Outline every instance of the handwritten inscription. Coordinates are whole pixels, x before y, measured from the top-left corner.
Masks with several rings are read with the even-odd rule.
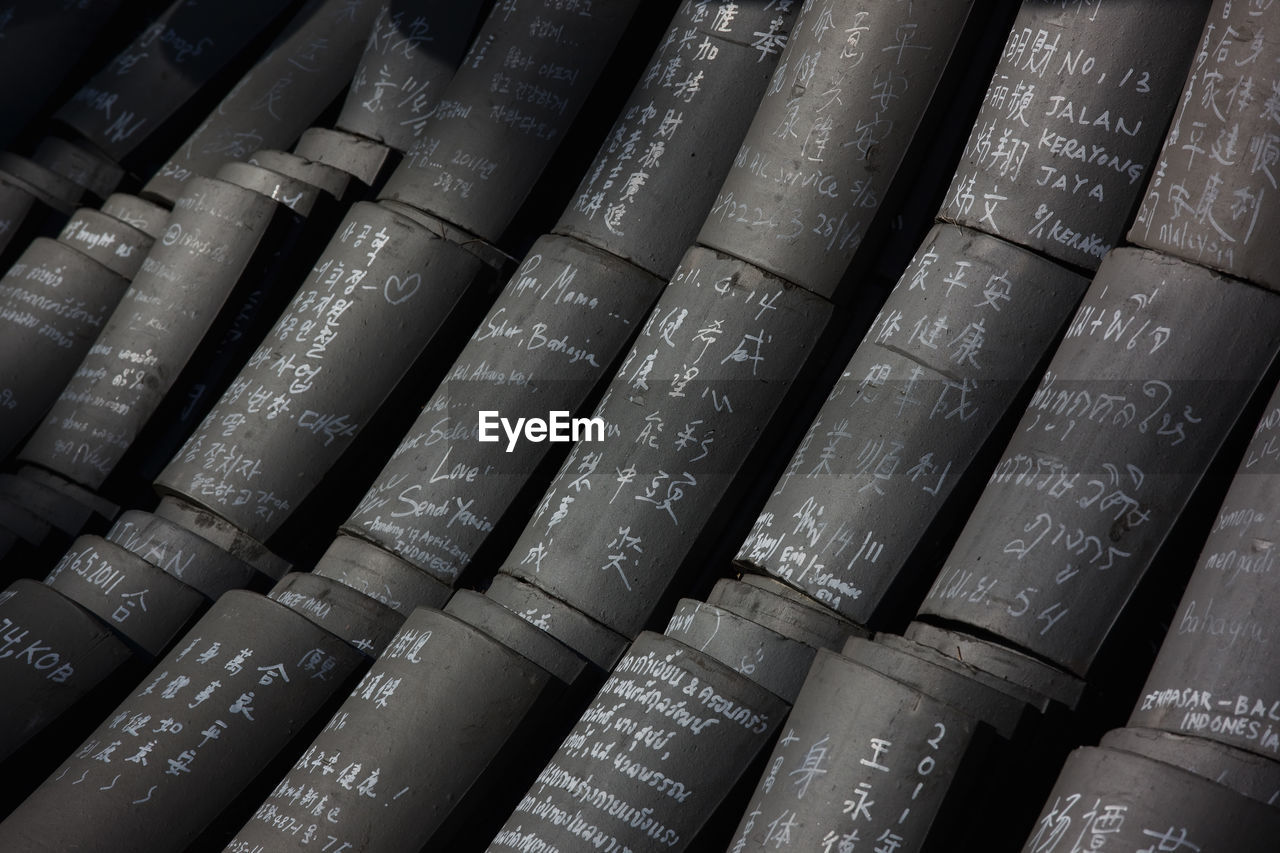
[[[135,813],[157,817],[125,828],[108,821],[66,825],[41,831],[60,846],[74,847],[78,833],[92,831],[96,842],[119,848],[127,843],[152,847],[189,841],[228,803],[352,671],[360,655],[298,617],[291,637],[263,630],[287,611],[261,597],[235,591],[221,601],[65,761],[34,796],[89,813],[105,813],[104,799],[128,805]]]
[[[1266,320],[1246,333],[1251,343],[1233,351],[1239,367],[1228,367],[1219,346],[1236,335],[1247,312],[1280,312],[1262,292],[1239,286],[1199,269],[1136,250],[1118,250],[1105,261],[948,562],[930,592],[923,610],[986,625],[1030,647],[1080,667],[1096,650],[1120,607],[1143,572],[1260,373],[1243,364],[1268,359],[1277,342]],[[1225,313],[1203,311],[1203,293],[1222,299]],[[1203,388],[1213,388],[1213,405],[1203,405]],[[1249,304],[1227,309],[1238,298]],[[1060,629],[1071,624],[1075,638]]]
[[[411,117],[401,123],[413,123],[415,134],[421,130],[421,113],[432,100],[427,93],[434,81],[431,77],[421,80],[410,74],[403,79],[396,79],[396,69],[392,61],[411,63],[423,53],[425,47],[435,41],[429,21],[421,15],[407,22],[404,10],[393,10],[387,5],[381,10],[372,30],[361,65],[352,81],[349,99],[357,100],[361,109],[373,114],[389,109],[406,109]]]
[[[532,0],[526,3],[494,5],[486,22],[440,100],[423,115],[427,121],[381,194],[426,209],[486,239],[497,239],[517,205],[528,193],[545,163],[573,119],[639,1],[627,0],[573,8],[560,0]]]
[[[40,638],[38,634],[32,635],[39,628],[24,625],[8,617],[0,617],[0,661],[10,659],[20,665],[28,667],[41,674],[49,681],[56,683],[66,683],[75,674],[75,665],[67,660],[67,651],[60,651],[51,643]]]
[[[1277,191],[1277,165],[1280,161],[1280,75],[1273,69],[1280,24],[1270,8],[1255,3],[1217,4],[1205,31],[1175,117],[1130,237],[1137,242],[1253,280],[1276,283],[1265,256],[1275,224],[1270,217],[1271,195]]]
[[[6,413],[0,433],[0,446],[11,447],[35,425],[53,402],[61,385],[71,378],[78,361],[96,337],[119,296],[125,281],[115,274],[56,243],[39,238],[0,279],[0,377],[0,412]]]
[[[197,555],[195,548],[184,547],[181,542],[172,541],[156,536],[154,532],[144,531],[133,520],[121,520],[115,524],[107,536],[108,540],[137,555],[147,562],[180,579],[191,566]]]
[[[620,237],[648,222],[649,205],[663,203],[669,192],[661,174],[685,169],[693,155],[702,161],[717,123],[731,120],[719,113],[738,101],[720,99],[721,86],[751,86],[755,77],[763,77],[753,66],[772,67],[786,42],[793,12],[792,4],[770,1],[758,9],[741,9],[737,3],[685,3],[642,76],[628,104],[580,186],[571,208],[574,227],[584,228],[591,222]],[[755,38],[754,46],[743,46],[743,38]],[[693,205],[700,215],[705,208]]]
[[[314,11],[303,26],[291,27],[289,33],[246,75],[158,173],[159,183],[185,184],[193,175],[213,175],[222,163],[244,160],[262,148],[287,147],[308,118],[318,113],[340,88],[361,38],[356,34],[366,32],[379,5],[369,0],[352,0],[326,5]]]
[[[492,843],[495,850],[551,849],[558,840],[566,845],[571,839],[617,850],[673,849],[684,846],[776,723],[775,716],[786,708],[774,698],[772,708],[756,707],[729,687],[733,678],[707,668],[683,646],[646,633],[624,657]],[[712,763],[697,758],[714,754]]]
[[[1280,409],[1274,396],[1269,410],[1259,423],[1209,536],[1129,725],[1161,728],[1215,739],[1240,748],[1273,755],[1280,751],[1280,694],[1276,691],[1274,641],[1275,621],[1268,612],[1276,584],[1274,495],[1280,487],[1275,458],[1280,429]]]
[[[214,508],[257,536],[265,537],[282,521],[354,437],[441,324],[481,264],[475,257],[409,220],[375,204],[360,203],[330,241],[303,285],[228,389],[175,456],[159,480]],[[275,448],[296,460],[293,467],[265,461]],[[367,344],[369,329],[380,329],[378,347]],[[309,449],[305,459],[296,455],[298,445]]]
[[[1165,792],[1140,791],[1133,781],[1155,771],[1146,758],[1104,748],[1075,751],[1070,757],[1024,848],[1027,853],[1067,853],[1072,850],[1180,851],[1188,853],[1234,847],[1241,850],[1266,850],[1269,845],[1266,831],[1240,834],[1238,820],[1250,821],[1240,811],[1240,796],[1206,782],[1193,788],[1195,808],[1187,809],[1187,802]],[[1220,819],[1223,814],[1233,814],[1235,819]]]
[[[799,288],[788,288],[740,262],[692,248],[660,301],[650,313],[636,344],[619,369],[595,414],[606,422],[606,442],[577,445],[551,485],[503,570],[532,579],[582,609],[617,608],[605,621],[639,626],[717,501],[724,492],[807,354],[804,335],[816,335],[827,314],[826,304]]]
[[[159,19],[149,25],[104,68],[85,84],[58,113],[59,118],[79,130],[115,160],[126,155],[154,131],[213,74],[288,5],[280,0],[266,0],[243,8],[232,18],[197,0],[183,0],[170,6]]]
[[[191,436],[175,458],[186,465],[198,464],[203,473],[194,474],[188,487],[193,494],[216,503],[251,507],[254,514],[267,520],[292,508],[290,499],[254,487],[263,470],[262,459],[237,440],[260,418],[267,422],[282,418],[295,421],[325,446],[354,437],[361,424],[348,413],[315,411],[305,405],[307,394],[330,366],[340,345],[346,314],[355,304],[358,290],[383,295],[395,293],[400,303],[411,297],[398,298],[403,288],[391,286],[392,275],[381,281],[365,280],[392,239],[392,231],[352,217],[336,235],[291,304],[197,431]],[[386,295],[387,303],[398,304]]]
[[[348,524],[438,577],[451,581],[491,531],[521,485],[549,448],[519,441],[506,453],[506,442],[480,443],[479,412],[490,409],[513,421],[521,417],[546,417],[548,410],[577,410],[626,344],[661,285],[657,279],[562,237],[543,237],[520,266],[400,445],[383,473],[361,501]]]
[[[545,685],[548,675],[528,661],[513,666],[516,655],[475,629],[436,610],[420,608],[412,614],[324,728],[244,826],[228,850],[264,850],[285,845],[349,853],[389,846],[422,846],[450,811],[448,804],[456,803],[505,745],[511,733]],[[468,667],[440,667],[440,659],[465,647]],[[450,768],[448,773],[423,775],[423,767],[432,764]]]
[[[91,485],[100,484],[146,422],[198,344],[265,232],[274,203],[264,197],[225,183],[202,179],[192,182],[176,206],[169,228],[148,254],[131,285],[25,452]]]
[[[302,754],[291,770],[254,814],[245,832],[260,834],[283,834],[295,838],[302,844],[334,851],[360,849],[355,837],[349,834],[349,823],[362,820],[361,807],[365,801],[392,805],[411,790],[400,783],[398,767],[389,762],[384,764],[341,736],[350,724],[354,731],[361,721],[384,717],[383,709],[394,709],[405,700],[396,691],[411,674],[393,662],[422,663],[429,653],[433,631],[405,625],[379,658],[379,663],[363,676],[340,711],[327,723],[324,734]],[[339,744],[330,733],[338,735]]]
[[[728,853],[738,853],[750,849],[822,851],[826,853],[857,849],[878,850],[917,849],[923,841],[971,736],[971,723],[945,706],[864,668],[821,652],[814,670],[827,678],[811,678],[801,693],[757,787]],[[841,708],[840,719],[833,724],[831,708]]]
[[[470,1],[429,7],[416,13],[384,3],[370,29],[367,24],[362,31],[369,33],[364,52],[350,86],[338,127],[361,133],[384,142],[399,150],[410,148],[428,123],[434,107],[465,48],[467,34],[482,4]]]
[[[790,41],[700,238],[707,245],[723,248],[822,292],[829,291],[863,238],[882,201],[962,27],[969,3],[896,3],[882,9],[866,3],[805,2]]]
[[[150,243],[150,239],[124,233],[120,230],[102,226],[95,227],[95,223],[85,218],[73,218],[63,229],[59,236],[59,241],[80,249],[95,257],[106,255],[127,263],[135,257],[139,259]]]
[[[766,569],[855,620],[866,622],[897,572],[1034,365],[1032,350],[1045,351],[1086,282],[1081,278],[954,226],[938,226],[918,251],[814,421],[741,548],[736,559]]]
[[[1183,76],[1182,58],[1191,53],[1196,28],[1184,24],[1203,12],[1203,6],[1185,3],[1186,18],[1170,19],[1158,39],[1152,39],[1152,19],[1123,3],[1062,3],[1040,0],[1022,5],[939,216],[1036,247],[1076,264],[1092,268],[1119,239],[1128,212],[1138,197]],[[1098,42],[1106,41],[1113,49],[1098,51]]]
[[[1275,755],[1280,753],[1280,698],[1251,696],[1239,693],[1221,697],[1211,689],[1191,687],[1174,688],[1164,687],[1145,692],[1135,711],[1135,718],[1140,721],[1150,713],[1165,729],[1226,740],[1242,747]]]
[[[403,161],[402,172],[430,171],[432,178],[415,177],[415,181],[424,181],[434,194],[462,199],[471,198],[480,184],[492,182],[495,175],[507,176],[503,164],[510,160],[493,142],[476,136],[465,142],[452,130],[458,121],[482,120],[541,147],[559,138],[581,94],[575,94],[585,78],[574,65],[564,65],[564,74],[553,71],[574,54],[552,49],[559,45],[575,46],[585,39],[587,20],[608,18],[599,9],[570,12],[555,0],[542,0],[518,12],[527,21],[519,49],[502,26],[513,14],[513,9],[493,8],[488,25],[495,34],[475,41],[461,65],[460,75],[487,81],[486,109],[446,98],[425,109],[421,117],[425,124],[415,130],[415,142]]]

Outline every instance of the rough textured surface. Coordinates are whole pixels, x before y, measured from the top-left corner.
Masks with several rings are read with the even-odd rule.
[[[444,608],[444,612],[478,629],[534,663],[565,684],[573,683],[584,668],[584,659],[546,632],[538,629],[506,607],[486,596],[467,590],[458,590]]]
[[[1252,752],[1247,752],[1198,736],[1186,736],[1149,728],[1127,727],[1109,732],[1099,742],[1100,747],[1138,754],[1188,771],[1227,787],[1249,798],[1273,806],[1280,801],[1280,763]]]
[[[277,206],[269,197],[224,181],[202,178],[191,180],[162,237],[155,243],[116,311],[110,317],[74,377],[63,390],[44,425],[23,451],[23,459],[47,466],[74,481],[98,487],[148,419],[195,348],[248,263]]]
[[[485,592],[486,596],[497,602],[584,656],[602,670],[609,672],[628,646],[627,638],[594,621],[569,605],[549,595],[537,587],[505,574],[498,574]]]
[[[787,838],[799,849],[816,850],[858,840],[890,842],[914,851],[924,838],[973,736],[974,722],[965,713],[838,655],[822,650],[809,675],[737,832],[733,844],[745,850],[777,849],[776,841]]]
[[[154,240],[162,236],[170,214],[169,209],[134,195],[115,193],[108,198],[101,208],[102,212],[130,225],[148,235]]]
[[[380,8],[381,0],[310,0],[296,13],[282,36],[146,184],[143,192],[173,201],[182,194],[184,184],[193,176],[213,177],[226,162],[243,160],[259,149],[282,148],[291,145],[348,83],[366,39],[366,34]]]
[[[216,4],[202,3],[197,0],[178,0],[60,108],[56,116],[117,162],[163,125],[170,116],[259,32],[290,5],[288,0],[237,0]]]
[[[504,289],[344,527],[377,542],[443,582],[452,584],[552,447],[545,443],[518,442],[513,446],[495,426],[498,442],[479,441],[479,412],[498,412],[512,422],[519,417],[547,417],[552,410],[581,414],[588,396],[604,378],[643,320],[644,313],[661,292],[662,282],[644,271],[570,238],[544,235],[533,247]]]
[[[1096,269],[1103,254],[1120,242],[1133,205],[1139,199],[1190,61],[1209,4],[1203,0],[1179,0],[1162,4],[1158,15],[1145,3],[1063,3],[1052,0],[1033,0],[1022,5],[939,217],[983,230],[1081,268]]]
[[[702,825],[756,753],[764,747],[788,708],[786,703],[724,665],[669,638],[646,632],[636,640],[488,849],[492,851],[523,851],[539,842],[573,850],[585,836],[594,843],[626,845],[632,849],[681,849]]]
[[[129,511],[122,514],[106,535],[106,540],[121,547],[199,591],[212,602],[229,590],[247,586],[255,572],[254,567],[188,529],[154,514],[138,511]]]
[[[391,161],[395,159],[392,150],[386,146],[348,133],[320,128],[310,128],[302,134],[293,152],[311,161],[327,164],[350,174],[366,185],[372,186],[380,183],[379,177],[389,170]]]
[[[1274,565],[1280,522],[1274,510],[1280,500],[1280,395],[1273,395],[1243,458],[1217,516],[1129,724],[1208,738],[1276,760],[1280,757],[1280,669],[1273,643],[1280,592],[1280,574]]]
[[[200,592],[134,554],[97,536],[81,536],[77,540],[45,579],[45,583],[96,616],[128,641],[154,656],[162,654],[187,624],[208,602]]]
[[[343,451],[426,345],[481,268],[477,258],[414,221],[374,204],[358,203],[318,259],[312,273],[235,380],[156,481],[158,487],[210,508],[258,539],[265,539],[280,525]]]
[[[954,48],[972,3],[961,0],[920,0],[908,3],[849,2],[837,4],[806,3],[752,124],[697,241],[745,260],[825,296],[832,296],[888,190]]]
[[[1215,3],[1201,50],[1196,54],[1179,107],[1129,237],[1132,242],[1244,278],[1273,290],[1280,289],[1280,275],[1274,234],[1280,225],[1280,210],[1274,202],[1280,158],[1280,138],[1276,132],[1280,106],[1276,93],[1280,78],[1274,67],[1280,56],[1280,7],[1267,3],[1220,3]]]
[[[129,280],[67,244],[38,237],[0,279],[0,426],[0,452],[7,455],[37,425],[57,400],[60,391],[71,379],[128,287]]]
[[[682,532],[701,530],[812,350],[831,313],[828,302],[735,260],[695,247],[689,251],[594,414],[604,420],[604,440],[580,441],[558,473],[502,569],[540,587],[622,634],[634,635],[643,625],[693,543]]]
[[[338,535],[319,560],[314,571],[317,575],[334,579],[391,608],[406,617],[418,606],[442,607],[452,592],[451,588],[379,546],[353,536]]]
[[[786,636],[791,637],[816,648],[839,649],[849,636],[865,636],[866,630],[808,599],[799,602],[790,598],[784,593],[788,588],[775,581],[768,586],[730,580],[721,578],[707,596],[707,603],[718,606]]]
[[[793,703],[816,652],[814,648],[720,607],[690,599],[680,599],[663,634],[722,663],[786,701]]]
[[[940,663],[913,656],[885,644],[855,637],[847,642],[841,652],[842,656],[955,708],[963,710],[977,721],[988,723],[1003,737],[1011,738],[1026,706],[1011,696],[968,676],[959,667],[949,668]]]
[[[516,5],[496,5],[414,145],[386,185],[380,198],[397,200],[426,211],[487,240],[496,241],[528,193],[577,112],[621,34],[639,0],[587,5],[550,0],[536,0]]]
[[[5,628],[0,650],[0,675],[8,699],[0,708],[0,757],[5,757],[82,697],[131,656],[130,650],[113,631],[63,596],[38,581],[22,579],[0,593],[0,624]]]
[[[806,434],[737,555],[738,562],[770,573],[856,622],[868,624],[960,478],[1049,349],[1088,283],[1084,278],[1006,242],[966,228],[938,224],[922,244]]]
[[[467,46],[468,37],[485,4],[479,0],[458,0],[444,4],[430,0],[392,0],[382,3],[372,27],[364,26],[359,31],[366,41],[358,63],[335,127],[354,133],[402,152],[410,149],[419,138]]]
[[[555,229],[600,247],[665,279],[672,274],[685,248],[692,243],[722,183],[782,51],[798,9],[794,5],[768,3],[732,4],[735,15],[722,14],[730,4],[682,3],[670,27]]]
[[[173,496],[162,498],[155,511],[156,515],[182,526],[213,542],[232,555],[253,565],[255,569],[276,580],[284,576],[290,569],[288,562],[269,551],[265,546],[222,518]]]
[[[1201,777],[1135,754],[1088,747],[1072,752],[1023,851],[1056,851],[1064,838],[1081,836],[1087,846],[1100,837],[1106,845],[1137,850],[1229,850],[1235,853],[1263,853],[1274,850],[1275,839],[1280,838],[1280,812]]]
[[[311,573],[291,573],[280,580],[269,594],[269,598],[295,611],[371,657],[376,656],[381,651],[403,622],[403,617],[392,609],[336,581]]]
[[[0,825],[0,848],[45,853],[75,849],[147,853],[183,850],[198,834],[346,681],[364,658],[362,654],[297,614],[262,596],[235,590],[224,596],[184,639],[107,718],[43,785]]]
[[[983,628],[1079,674],[1084,674],[1112,624],[1280,345],[1280,297],[1167,257],[1128,248],[1113,253],[1105,260],[988,484],[920,612]]]
[[[356,850],[417,850],[449,814],[453,806],[488,765],[552,679],[545,671],[480,631],[442,612],[423,608],[414,613],[315,740],[234,839],[231,849],[313,850],[306,837],[289,831],[290,826],[312,824],[311,805],[322,798],[334,808],[327,833]],[[371,737],[368,733],[392,728],[414,732],[413,738]],[[443,661],[464,659],[467,666],[438,665]],[[449,768],[445,773],[423,773],[424,767]]]

